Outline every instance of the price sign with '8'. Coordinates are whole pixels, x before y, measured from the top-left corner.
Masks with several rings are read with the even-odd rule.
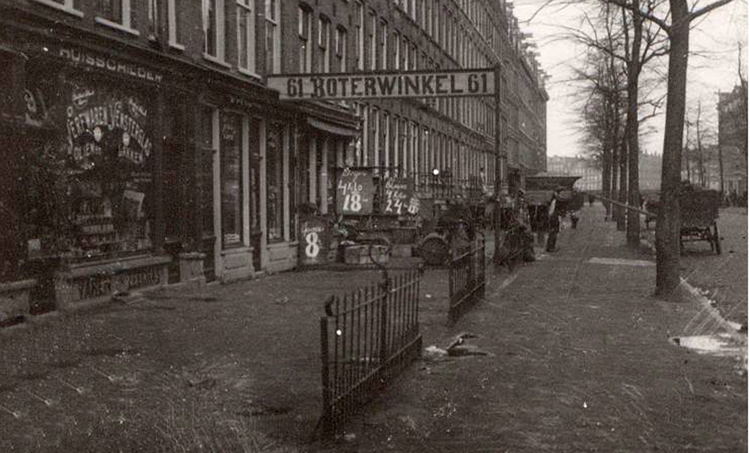
[[[329,245],[329,231],[326,219],[317,217],[311,217],[301,220],[300,227],[299,260],[301,265],[310,265],[323,264],[327,262],[327,258]]]
[[[337,210],[340,215],[364,215],[372,213],[374,188],[372,173],[370,169],[360,170],[356,170],[345,168],[339,177],[337,183]]]

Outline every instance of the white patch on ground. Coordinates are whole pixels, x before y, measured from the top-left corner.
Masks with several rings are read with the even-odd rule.
[[[588,260],[588,263],[595,264],[619,265],[634,266],[639,266],[646,267],[655,266],[655,262],[642,260],[633,260],[614,258],[599,258],[595,257]]]
[[[721,334],[676,337],[671,340],[680,346],[694,350],[698,353],[719,356],[740,356],[744,355],[745,347],[736,343],[730,334]]]

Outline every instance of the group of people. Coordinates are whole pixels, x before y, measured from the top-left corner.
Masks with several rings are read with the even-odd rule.
[[[518,189],[514,212],[509,221],[504,247],[506,248],[505,259],[506,263],[512,263],[515,258],[520,257],[527,262],[535,261],[534,242],[534,232],[543,231],[547,233],[547,238],[545,250],[550,253],[557,251],[557,239],[560,229],[561,218],[566,214],[564,203],[562,197],[563,187],[557,187],[546,205],[537,205],[527,206],[524,190]],[[571,213],[571,223],[574,228],[578,221],[577,215]]]

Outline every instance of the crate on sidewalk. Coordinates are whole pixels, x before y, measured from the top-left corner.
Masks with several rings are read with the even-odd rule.
[[[372,264],[373,259],[380,264],[388,264],[388,249],[386,246],[378,245],[353,245],[345,248],[344,253],[344,262],[348,264]]]

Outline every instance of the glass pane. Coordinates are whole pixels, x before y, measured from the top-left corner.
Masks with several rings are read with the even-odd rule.
[[[281,125],[272,123],[269,127],[268,133],[266,155],[267,199],[267,224],[268,238],[269,242],[277,242],[283,240],[283,162],[281,136]]]
[[[221,162],[221,209],[223,242],[225,246],[238,245],[242,243],[242,139],[242,127],[241,116],[233,114],[224,114],[222,119],[221,132],[221,146],[220,150]]]

